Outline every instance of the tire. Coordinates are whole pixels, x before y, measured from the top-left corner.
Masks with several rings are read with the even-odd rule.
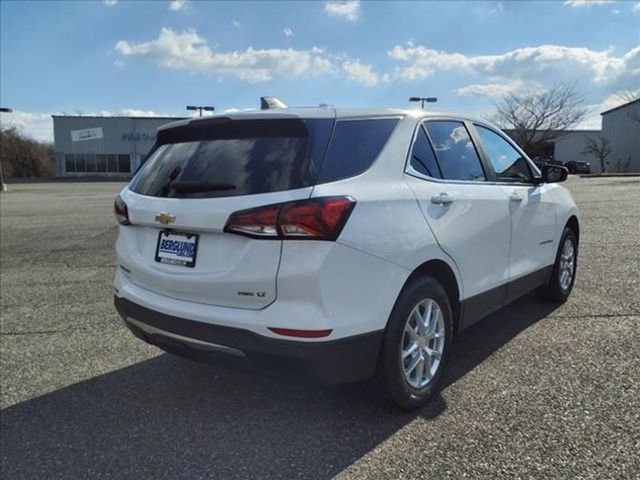
[[[452,312],[449,299],[444,289],[438,281],[431,277],[417,277],[405,286],[398,298],[388,320],[376,374],[372,381],[374,390],[378,392],[404,410],[409,411],[420,407],[427,403],[437,391],[448,360],[453,331],[452,326]],[[430,329],[423,322],[424,330],[417,323],[417,317],[413,314],[416,308],[420,315],[426,314],[431,306]],[[416,348],[406,359],[400,359],[403,351],[408,352],[410,346]],[[422,366],[423,374],[418,378],[420,370],[420,354],[424,359]],[[410,371],[408,378],[405,370],[413,366],[416,361],[418,366]],[[404,331],[407,326],[414,332]],[[426,352],[436,352],[430,357]]]
[[[564,303],[567,300],[573,288],[577,269],[578,247],[578,241],[576,235],[572,229],[565,227],[559,244],[553,269],[551,275],[546,284],[538,289],[538,293],[541,298],[548,301]],[[571,260],[567,256],[569,252],[565,249],[567,242],[571,242]],[[570,273],[568,270],[570,264]]]

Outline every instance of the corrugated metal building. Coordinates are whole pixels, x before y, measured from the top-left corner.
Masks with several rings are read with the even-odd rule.
[[[606,157],[607,171],[616,172],[640,172],[640,98],[602,113],[602,134],[611,149],[611,153]]]
[[[598,130],[571,130],[554,142],[553,156],[555,159],[565,163],[569,161],[584,161],[589,162],[593,173],[601,172],[601,164],[598,158],[591,154],[585,152],[589,138],[598,142],[602,132]]]
[[[95,176],[128,177],[136,170],[155,141],[157,127],[181,119],[177,117],[108,117],[86,116],[61,116],[53,115],[56,170],[57,176]]]

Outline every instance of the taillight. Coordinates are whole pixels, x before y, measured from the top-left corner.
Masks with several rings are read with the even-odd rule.
[[[130,223],[127,206],[123,199],[118,194],[115,199],[114,208],[114,212],[116,220],[122,225],[130,225]]]
[[[335,240],[342,230],[356,202],[351,197],[326,197],[271,205],[235,212],[228,219],[224,231],[248,236],[254,238],[285,239]]]

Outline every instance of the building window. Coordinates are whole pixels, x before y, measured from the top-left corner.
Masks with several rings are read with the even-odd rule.
[[[86,165],[86,171],[89,172],[96,172],[96,156],[93,154],[87,154],[89,155],[85,155]]]
[[[107,157],[107,172],[112,173],[116,173],[117,171],[117,155],[113,154],[108,154]]]
[[[75,164],[74,155],[72,154],[66,154],[65,157],[65,172],[70,173],[76,172],[75,168]]]
[[[86,172],[86,166],[85,155],[83,154],[77,154],[75,155],[76,163],[76,172],[82,172],[82,173]]]
[[[118,171],[121,173],[130,173],[131,171],[130,159],[130,155],[118,155]]]
[[[107,170],[107,162],[106,155],[104,154],[100,154],[96,155],[96,172],[106,172]]]

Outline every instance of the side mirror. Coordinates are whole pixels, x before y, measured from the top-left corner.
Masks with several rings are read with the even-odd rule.
[[[542,181],[546,183],[555,183],[562,182],[566,180],[568,176],[568,171],[567,167],[547,164],[541,166],[542,177]]]

